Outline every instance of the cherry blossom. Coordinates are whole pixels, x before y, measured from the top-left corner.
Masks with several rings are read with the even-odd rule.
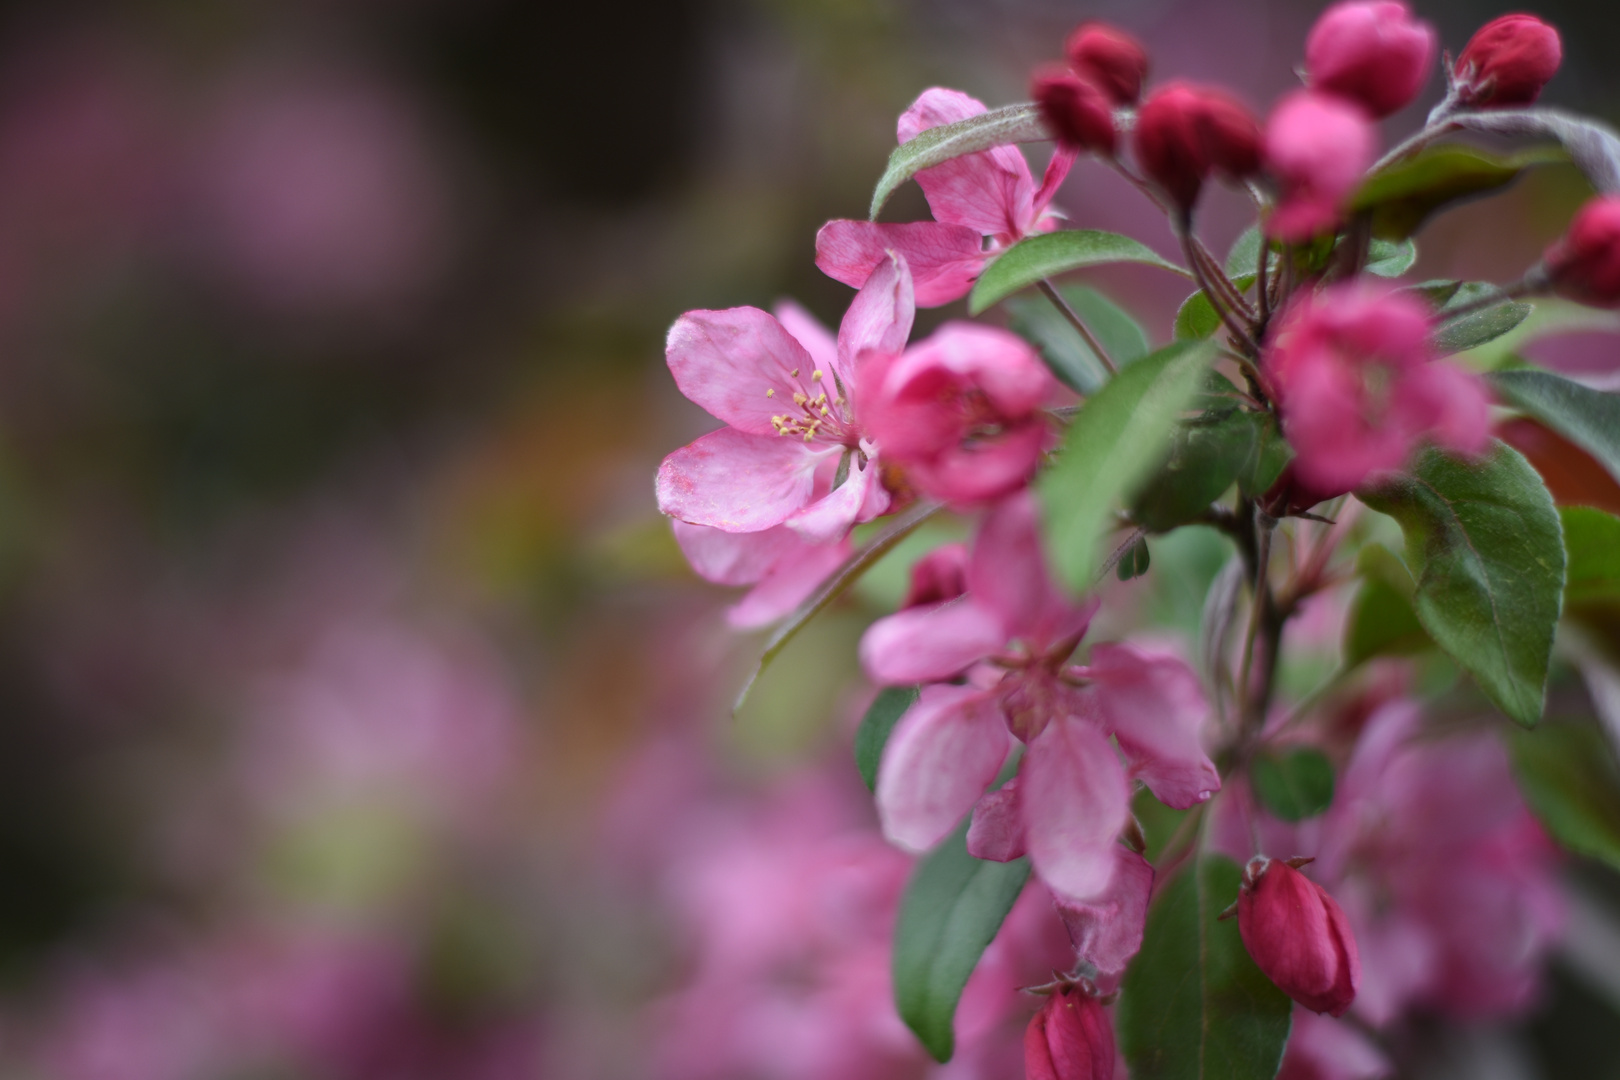
[[[1076,159],[1073,151],[1059,150],[1052,156],[1038,189],[1022,153],[1015,146],[999,146],[990,150],[956,158],[916,174],[936,220],[899,224],[846,220],[829,221],[817,234],[816,265],[834,279],[858,288],[891,250],[903,256],[914,277],[916,304],[930,308],[965,296],[990,256],[1028,235],[1049,231],[1059,222],[1049,205]],[[983,103],[959,91],[934,87],[924,92],[898,120],[898,140],[904,144],[930,128],[963,120],[987,111]]]
[[[1139,777],[1168,805],[1184,808],[1207,798],[1221,783],[1199,742],[1199,731],[1207,710],[1197,678],[1179,659],[1123,645],[1096,645],[1088,667],[1068,664],[1096,605],[1073,603],[1047,577],[1039,544],[1034,497],[1022,492],[992,507],[979,526],[967,570],[968,593],[958,599],[906,610],[875,622],[862,640],[861,657],[868,675],[882,684],[928,683],[892,734],[879,769],[877,801],[886,836],[901,847],[921,851],[933,845],[979,802],[978,847],[990,857],[1007,857],[1026,848],[1040,877],[1062,898],[1087,901],[1105,893],[1116,875],[1119,832],[1128,816],[1129,780]],[[1014,786],[980,800],[1017,742],[1027,745]],[[1108,740],[1117,738],[1124,762]],[[966,684],[948,682],[966,673]]]
[[[658,471],[657,492],[660,511],[685,522],[736,533],[759,532],[785,524],[808,542],[841,540],[853,523],[872,519],[887,510],[890,499],[879,477],[877,450],[858,423],[849,397],[858,358],[865,352],[899,353],[909,335],[913,316],[912,283],[904,260],[896,255],[879,263],[847,312],[835,343],[797,309],[788,309],[785,321],[752,307],[686,313],[670,328],[667,362],[681,392],[728,425],[667,456]]]

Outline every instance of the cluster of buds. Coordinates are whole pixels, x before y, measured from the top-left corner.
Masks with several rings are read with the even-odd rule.
[[[1040,70],[1032,80],[1032,96],[1041,109],[1042,116],[1062,146],[1077,151],[1088,151],[1110,156],[1115,152],[1117,133],[1113,110],[1133,106],[1139,99],[1148,64],[1145,50],[1135,38],[1115,27],[1100,23],[1087,23],[1076,29],[1066,42],[1067,67],[1054,65]]]

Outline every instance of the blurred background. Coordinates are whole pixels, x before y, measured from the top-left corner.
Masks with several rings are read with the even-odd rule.
[[[1261,0],[678,0],[560,5],[533,0],[9,1],[0,5],[0,1076],[60,1080],[182,1080],[857,1075],[768,1065],[769,1053],[702,1060],[670,1042],[668,1030],[717,1033],[759,1000],[679,996],[717,949],[754,957],[821,916],[781,912],[803,884],[862,871],[839,903],[890,904],[906,865],[874,839],[846,743],[865,698],[853,655],[858,631],[900,588],[893,568],[802,637],[734,723],[726,707],[760,644],[724,625],[729,595],[690,576],[651,497],[657,461],[711,423],[677,394],[662,363],[662,333],[680,311],[795,298],[834,325],[851,293],[815,271],[812,237],[826,218],[861,216],[905,106],[927,85],[957,86],[995,105],[1023,98],[1027,74],[1083,16],[1113,18],[1147,40],[1158,74],[1226,82],[1261,111],[1287,86],[1317,5]],[[1513,1031],[1435,1036],[1473,1077],[1620,1076],[1620,996],[1555,970],[1544,1004]],[[1549,169],[1497,202],[1452,213],[1421,236],[1419,276],[1514,277],[1559,232],[1585,191],[1571,172]],[[1538,9],[1563,29],[1568,58],[1546,98],[1612,119],[1620,112],[1619,19],[1610,3],[1557,1]],[[1129,190],[1082,164],[1057,201],[1078,225],[1125,230],[1166,251],[1170,233]],[[747,1022],[795,1062],[838,1035],[843,1003],[808,1027],[785,1006]],[[1105,284],[1163,342],[1181,290],[1129,270]],[[1194,625],[1211,556],[1192,542],[1185,582],[1166,571],[1149,603]],[[1421,6],[1453,50],[1502,5],[1452,2]],[[884,1027],[883,1077],[922,1070],[903,1034]],[[1228,197],[1203,222],[1218,251],[1246,224]],[[896,221],[927,216],[912,186],[885,213]],[[1014,1055],[978,1075],[1022,1076]],[[926,312],[920,331],[962,311]],[[859,924],[842,906],[833,934]]]

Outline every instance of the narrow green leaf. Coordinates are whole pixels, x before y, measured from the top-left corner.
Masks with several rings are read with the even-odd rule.
[[[1277,1074],[1291,1025],[1291,1002],[1256,966],[1243,946],[1235,920],[1217,921],[1217,915],[1237,897],[1241,874],[1237,865],[1225,857],[1209,856],[1174,877],[1150,909],[1142,950],[1127,971],[1117,1009],[1117,1026],[1132,1080],[1263,1080]]]
[[[1010,314],[1009,327],[1036,347],[1056,377],[1083,396],[1096,392],[1107,379],[1107,371],[1068,319],[1044,296],[1010,298],[1006,305]],[[1116,363],[1123,367],[1151,351],[1145,331],[1130,315],[1095,289],[1071,284],[1060,288],[1061,294],[1082,318]]]
[[[1415,233],[1432,213],[1449,204],[1498,190],[1513,182],[1527,167],[1567,159],[1563,153],[1535,150],[1505,158],[1455,143],[1431,146],[1409,158],[1393,163],[1367,179],[1351,199],[1352,210],[1370,214],[1374,237],[1401,241]]]
[[[1040,119],[1038,107],[1031,103],[1020,103],[996,109],[952,123],[925,130],[893,151],[873,194],[869,216],[874,220],[893,191],[918,172],[957,157],[1011,143],[1043,141],[1051,138]]]
[[[1151,564],[1150,553],[1145,538],[1141,538],[1131,545],[1115,567],[1119,581],[1128,581],[1146,574]]]
[[[1576,444],[1596,458],[1615,478],[1620,479],[1620,395],[1594,390],[1549,372],[1532,369],[1517,369],[1491,373],[1486,379],[1504,400]]]
[[[1200,290],[1189,296],[1178,310],[1173,329],[1173,337],[1179,341],[1191,341],[1211,338],[1221,329],[1222,323],[1219,315],[1207,294]],[[1251,273],[1233,277],[1234,284],[1241,290],[1246,290],[1257,278]]]
[[[1301,748],[1285,754],[1264,753],[1257,756],[1251,765],[1251,778],[1256,795],[1269,812],[1281,820],[1295,822],[1321,814],[1331,806],[1334,792],[1334,775],[1331,763],[1321,752],[1309,748]]]
[[[1497,286],[1480,282],[1468,282],[1460,285],[1438,310],[1438,318],[1445,319],[1447,311],[1459,308],[1493,294],[1501,294],[1501,302],[1440,325],[1433,337],[1438,353],[1445,355],[1470,350],[1501,337],[1518,327],[1534,310],[1532,305],[1508,299]]]
[[[1125,368],[1081,407],[1070,426],[1056,464],[1044,474],[1037,486],[1044,505],[1050,553],[1062,578],[1077,592],[1088,588],[1096,571],[1095,547],[1118,500],[1135,489],[1169,453],[1175,421],[1193,399],[1215,350],[1205,343],[1171,345]]]
[[[1620,192],[1620,138],[1607,126],[1587,118],[1552,109],[1541,108],[1516,110],[1486,110],[1458,113],[1449,118],[1452,124],[1472,130],[1513,137],[1549,138],[1558,142],[1567,156],[1586,176],[1595,189],[1603,193]]]
[[[1400,291],[1418,293],[1434,309],[1438,310],[1448,304],[1463,286],[1465,282],[1449,279],[1434,279],[1406,287]]]
[[[1133,520],[1151,532],[1165,532],[1199,518],[1237,479],[1241,471],[1256,455],[1261,432],[1252,415],[1228,399],[1218,411],[1178,424],[1168,458],[1131,502]]]
[[[1094,230],[1064,230],[1027,237],[1006,250],[983,270],[969,297],[969,311],[976,316],[1006,297],[1049,277],[1089,266],[1127,262],[1156,266],[1189,277],[1187,271],[1136,240],[1118,233]]]
[[[1559,723],[1549,724],[1533,732],[1517,732],[1512,742],[1512,757],[1519,788],[1531,810],[1561,845],[1572,852],[1599,860],[1620,870],[1620,774],[1610,748],[1596,728]]]
[[[899,517],[881,534],[852,556],[773,631],[767,640],[760,660],[744,684],[734,702],[732,711],[735,716],[760,676],[806,624],[859,580],[863,574],[916,529],[943,508],[939,503],[923,502]]]
[[[878,771],[883,751],[895,725],[919,697],[919,687],[887,687],[880,691],[865,714],[858,728],[854,741],[854,754],[859,771],[869,790],[875,792]]]
[[[1570,506],[1560,508],[1568,563],[1565,597],[1566,607],[1620,602],[1620,519],[1594,508]]]
[[[893,963],[895,1001],[899,1014],[937,1061],[948,1062],[954,1051],[953,1017],[964,986],[1027,881],[1031,869],[1026,858],[1003,864],[973,858],[966,851],[967,820],[919,862],[906,889],[896,926]]]
[[[1356,494],[1369,507],[1396,518],[1406,537],[1406,561],[1417,579],[1414,606],[1419,621],[1438,645],[1469,672],[1502,710],[1519,723],[1532,727],[1541,717],[1554,631],[1561,611],[1565,563],[1561,526],[1551,498],[1537,473],[1519,453],[1499,442],[1479,461],[1466,461],[1429,449],[1420,454],[1409,474],[1389,474]]]
[[[1395,241],[1374,238],[1370,243],[1366,271],[1375,275],[1390,278],[1400,277],[1416,263],[1417,253],[1415,243],[1410,239]]]
[[[1262,242],[1262,234],[1259,225],[1251,225],[1241,233],[1228,252],[1224,268],[1226,275],[1234,280],[1245,276],[1251,283],[1257,276],[1260,250]],[[1247,288],[1246,284],[1239,288]]]

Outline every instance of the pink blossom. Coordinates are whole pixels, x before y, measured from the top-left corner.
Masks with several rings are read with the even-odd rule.
[[[1409,8],[1399,0],[1346,0],[1325,10],[1311,30],[1306,42],[1305,67],[1312,89],[1342,96],[1364,107],[1376,120],[1390,115],[1412,101],[1425,84],[1435,58],[1438,38],[1430,24],[1413,18]]]
[[[1353,489],[1375,471],[1399,468],[1421,441],[1428,440],[1456,452],[1475,455],[1485,449],[1489,435],[1489,398],[1479,378],[1449,363],[1432,359],[1430,316],[1421,301],[1382,285],[1359,282],[1338,285],[1295,302],[1284,316],[1263,365],[1281,408],[1285,433],[1297,454],[1293,464],[1298,480],[1325,498]]]
[[[916,174],[936,220],[929,222],[894,224],[847,220],[829,221],[816,236],[817,267],[834,279],[858,288],[891,249],[904,257],[915,280],[916,304],[925,307],[939,306],[965,295],[991,255],[1030,234],[1050,231],[1058,221],[1048,206],[1074,162],[1074,152],[1061,149],[1052,156],[1038,190],[1022,153],[1014,146],[1002,146],[951,160]],[[985,113],[985,105],[958,90],[933,88],[924,92],[898,120],[898,141],[903,144],[928,129]]]
[[[779,526],[754,533],[732,533],[675,519],[672,523],[676,540],[695,573],[713,584],[752,587],[748,593],[727,611],[727,622],[738,630],[765,626],[791,613],[854,552],[847,538],[820,544],[808,543],[788,526]]]
[[[902,609],[952,600],[964,594],[967,588],[966,577],[969,554],[966,545],[961,543],[948,543],[934,549],[913,563],[907,592],[901,603]]]
[[[1264,154],[1266,169],[1278,180],[1279,202],[1266,222],[1267,235],[1297,244],[1333,230],[1342,222],[1344,205],[1373,161],[1376,147],[1376,131],[1358,107],[1335,97],[1299,90],[1285,97],[1272,113],[1265,129]]]
[[[1296,1007],[1283,1061],[1276,1080],[1383,1080],[1394,1072],[1392,1065],[1378,1048],[1349,1024]]]
[[[727,425],[666,457],[657,476],[657,497],[662,512],[689,523],[737,533],[761,532],[785,524],[807,541],[819,543],[840,540],[854,522],[872,519],[887,510],[890,499],[879,477],[877,450],[857,420],[850,397],[857,360],[864,352],[900,353],[910,332],[913,314],[912,283],[904,260],[896,255],[879,263],[845,315],[836,343],[806,328],[813,322],[790,308],[788,324],[754,307],[688,312],[675,322],[668,336],[667,362],[681,391]],[[841,470],[848,472],[842,484],[835,483]]]
[[[922,492],[955,504],[969,504],[999,497],[1023,486],[1036,470],[1053,434],[1043,409],[1059,386],[1029,344],[1008,331],[967,322],[950,322],[925,341],[896,356],[873,355],[859,372],[856,390],[857,407],[874,440],[883,448],[884,461],[904,467],[907,480]]]
[[[984,799],[975,847],[989,857],[1006,857],[1026,849],[1042,879],[1064,900],[1092,900],[1105,892],[1117,876],[1116,838],[1128,815],[1129,779],[1140,778],[1168,805],[1187,808],[1220,787],[1217,773],[1198,742],[1207,709],[1196,677],[1180,660],[1120,645],[1094,647],[1090,667],[1067,664],[1096,606],[1075,604],[1055,588],[1045,572],[1033,498],[1024,492],[993,506],[981,523],[968,564],[968,593],[957,600],[905,610],[874,623],[861,642],[862,662],[873,680],[887,685],[928,682],[889,740],[878,774],[877,803],[887,838],[909,850],[925,850],[943,837],[984,794],[1017,741],[1027,744],[1015,786]],[[967,673],[965,686],[944,682]],[[1126,764],[1109,743],[1115,736]]]

